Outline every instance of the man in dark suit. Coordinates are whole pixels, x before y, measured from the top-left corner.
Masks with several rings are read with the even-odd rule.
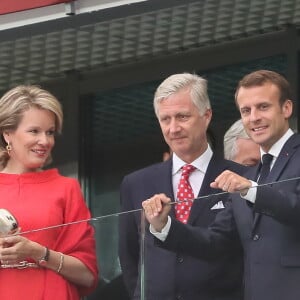
[[[156,194],[165,193],[173,202],[176,198],[178,185],[182,172],[181,168],[188,163],[196,168],[188,178],[195,196],[212,194],[213,190],[210,186],[210,182],[219,174],[226,169],[241,173],[246,168],[231,161],[227,161],[213,153],[207,141],[207,129],[211,120],[212,114],[210,103],[207,93],[206,80],[194,74],[183,73],[173,75],[164,80],[157,89],[154,98],[154,108],[165,140],[172,152],[171,158],[164,162],[153,165],[128,175],[124,179],[121,186],[121,203],[122,211],[128,211],[140,209],[143,200]],[[242,292],[242,252],[238,241],[232,241],[233,252],[221,252],[217,259],[209,262],[197,259],[179,252],[175,253],[158,248],[154,244],[152,236],[147,229],[145,241],[145,283],[147,300],[173,300],[177,299],[192,300],[240,300]],[[119,241],[119,256],[125,282],[132,298],[141,299],[140,282],[140,212],[133,214],[125,214],[120,216]],[[227,195],[220,195],[193,202],[187,223],[193,226],[205,228],[214,221],[215,217],[226,206]],[[175,210],[173,205],[171,215],[175,217]]]
[[[300,162],[300,137],[289,128],[289,119],[292,114],[292,105],[289,84],[282,76],[272,71],[260,70],[246,75],[239,83],[236,94],[236,100],[246,131],[253,140],[260,145],[262,157],[265,163],[265,157],[270,157],[269,174],[264,172],[266,164],[262,163],[261,170],[258,166],[242,177],[230,171],[226,171],[219,175],[210,185],[214,188],[220,188],[233,194],[231,203],[216,218],[215,222],[207,230],[188,225],[183,226],[168,216],[170,205],[165,204],[173,201],[164,195],[156,196],[142,203],[152,227],[152,232],[159,238],[155,241],[163,248],[175,251],[179,251],[200,258],[212,259],[217,256],[219,252],[230,252],[232,240],[240,239],[244,252],[244,266],[245,300],[300,300],[300,294]],[[156,235],[163,230],[164,236]]]

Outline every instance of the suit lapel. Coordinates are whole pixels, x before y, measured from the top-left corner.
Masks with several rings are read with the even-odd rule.
[[[210,187],[210,183],[214,181],[214,180],[226,167],[224,164],[224,160],[219,159],[217,156],[213,156],[209,164],[201,186],[199,193],[197,197],[206,196],[220,192],[221,190],[214,189]],[[195,200],[193,204],[188,221],[189,224],[192,224],[197,218],[201,216],[201,214],[205,214],[209,210],[218,202],[219,198],[211,196],[213,197],[206,197],[202,199]]]
[[[154,191],[156,191],[156,193],[163,193],[167,195],[171,200],[173,202],[175,201],[175,197],[173,192],[172,175],[172,159],[170,159],[165,162],[157,165],[156,174],[154,184]],[[174,206],[173,204],[170,213],[170,217],[175,217],[175,213]]]
[[[294,134],[294,135],[290,137],[283,147],[273,167],[270,172],[269,176],[267,178],[266,183],[269,183],[278,181],[287,164],[289,160],[293,155],[300,143],[299,135]],[[255,212],[253,226],[253,232],[258,225],[261,218],[261,214]]]

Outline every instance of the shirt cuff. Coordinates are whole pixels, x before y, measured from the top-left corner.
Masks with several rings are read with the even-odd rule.
[[[258,184],[256,182],[252,181],[251,182],[251,186],[248,190],[247,194],[243,196],[242,194],[241,197],[248,201],[252,203],[255,203],[257,191],[257,188]]]
[[[168,215],[168,219],[166,225],[162,228],[161,232],[157,232],[151,224],[150,225],[150,233],[152,234],[161,241],[164,242],[166,239],[168,235],[171,225],[171,219]]]

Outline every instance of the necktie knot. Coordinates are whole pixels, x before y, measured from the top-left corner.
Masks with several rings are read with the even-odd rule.
[[[189,178],[190,174],[196,169],[194,166],[190,165],[186,164],[188,165],[184,165],[182,168],[182,174],[181,176],[185,178]]]
[[[268,153],[267,153],[263,155],[262,158],[262,164],[264,165],[268,165],[270,168],[271,163],[273,159],[273,155],[272,155]]]

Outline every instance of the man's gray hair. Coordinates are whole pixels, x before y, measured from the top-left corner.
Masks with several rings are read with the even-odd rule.
[[[232,160],[234,160],[234,158],[237,152],[236,140],[240,138],[246,139],[250,139],[244,128],[242,121],[239,119],[227,130],[224,136],[224,155],[225,159]]]
[[[174,94],[184,89],[190,89],[191,100],[199,110],[200,115],[203,115],[206,111],[206,110],[211,108],[210,101],[207,92],[207,81],[203,78],[195,74],[185,73],[181,73],[179,74],[175,74],[170,76],[163,81],[158,87],[155,93],[154,97],[154,101],[153,103],[156,116],[158,117],[158,104],[165,99]]]

